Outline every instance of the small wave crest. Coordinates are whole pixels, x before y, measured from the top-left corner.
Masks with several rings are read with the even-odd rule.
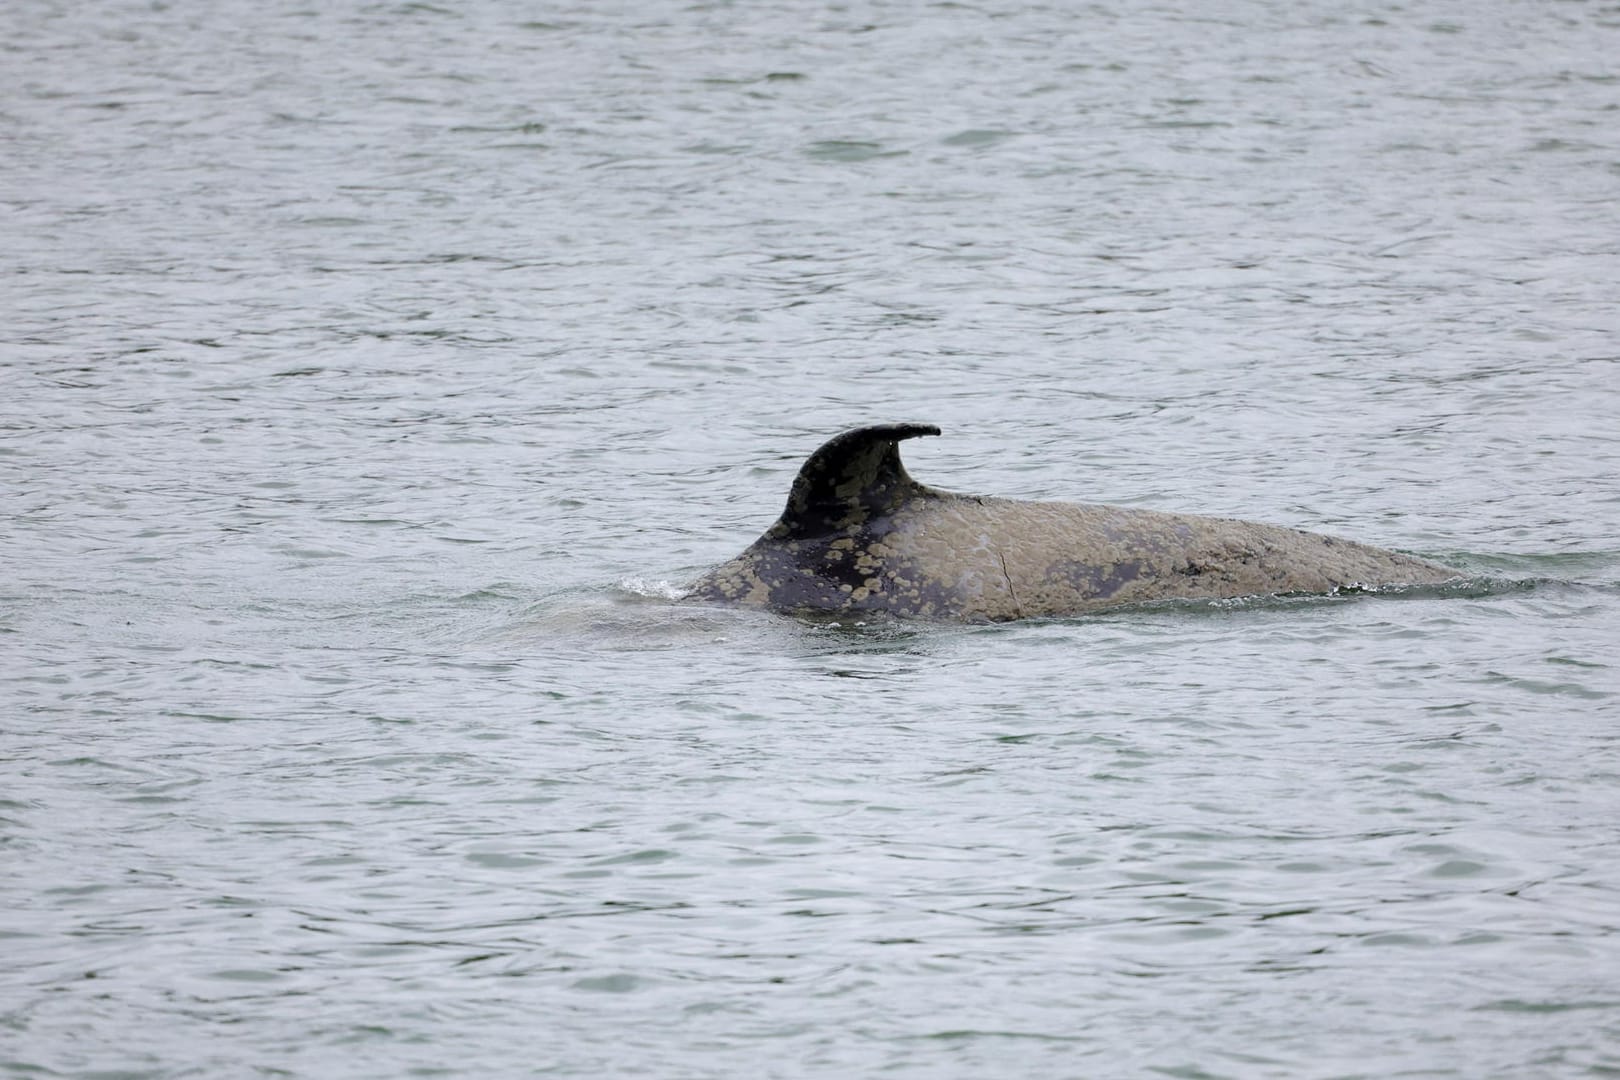
[[[621,579],[617,584],[617,588],[623,593],[636,598],[666,601],[678,601],[689,595],[690,589],[673,583],[664,579],[652,579],[637,575]]]

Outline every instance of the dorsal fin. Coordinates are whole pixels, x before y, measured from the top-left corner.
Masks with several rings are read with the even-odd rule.
[[[900,459],[898,441],[924,435],[938,436],[940,428],[925,424],[887,424],[853,429],[833,437],[806,460],[793,484],[785,511],[767,535],[775,537],[819,535],[863,521],[894,507],[908,497],[927,491],[909,477]]]

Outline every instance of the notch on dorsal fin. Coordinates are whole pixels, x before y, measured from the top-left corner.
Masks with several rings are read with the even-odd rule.
[[[926,490],[910,478],[901,461],[897,444],[902,439],[941,434],[938,426],[925,424],[887,424],[848,430],[825,443],[806,460],[793,484],[785,511],[767,535],[775,538],[818,535],[857,524],[893,508],[904,500]]]

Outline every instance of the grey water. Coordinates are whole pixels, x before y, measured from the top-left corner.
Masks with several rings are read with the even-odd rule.
[[[1620,9],[1610,2],[723,3],[17,3],[0,50],[0,1073],[17,1078],[358,1077],[1570,1077],[1620,1074]],[[905,446],[912,474],[947,490],[1222,514],[1329,532],[1451,563],[1464,582],[1408,595],[1263,598],[990,627],[804,620],[680,604],[681,585],[749,543],[777,514],[803,455],[847,425],[934,421],[946,434]]]

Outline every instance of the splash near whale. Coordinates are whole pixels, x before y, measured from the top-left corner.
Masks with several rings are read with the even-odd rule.
[[[900,460],[899,441],[940,432],[933,424],[890,424],[844,431],[815,451],[800,468],[781,517],[744,552],[700,577],[686,598],[786,612],[884,613],[919,619],[994,621],[1071,615],[1149,601],[1331,592],[1348,588],[1441,583],[1458,577],[1453,570],[1421,559],[1330,536],[1246,521],[1100,505],[1025,501],[955,494],[929,488],[911,479]]]

